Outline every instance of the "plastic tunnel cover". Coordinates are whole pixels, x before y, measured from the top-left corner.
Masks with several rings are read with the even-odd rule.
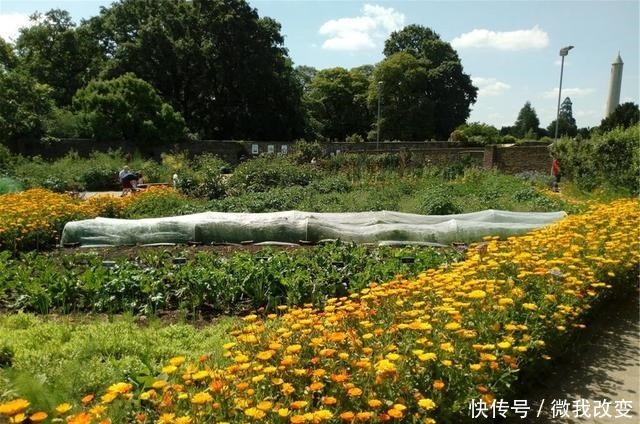
[[[339,239],[345,241],[360,243],[395,242],[423,242],[448,244],[454,242],[475,242],[486,236],[507,236],[523,234],[533,229],[548,225],[565,217],[566,212],[514,212],[495,210],[452,215],[421,215],[387,211],[348,213],[320,213],[293,211],[266,213],[232,213],[210,212],[181,216],[132,220],[103,218],[69,222],[64,227],[60,244],[75,243],[82,245],[120,245],[166,243],[184,243],[191,241],[206,243],[236,243],[247,240],[255,242],[279,242],[296,243],[301,240],[316,242],[325,239]]]

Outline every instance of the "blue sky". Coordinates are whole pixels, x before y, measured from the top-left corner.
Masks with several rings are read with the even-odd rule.
[[[530,101],[545,128],[555,117],[560,71],[559,48],[569,45],[575,46],[565,60],[561,97],[569,96],[573,103],[573,111],[579,127],[598,125],[603,117],[608,91],[611,63],[619,51],[624,63],[620,101],[639,102],[640,1],[635,0],[585,1],[513,1],[437,1],[433,0],[355,1],[254,0],[249,2],[261,16],[269,16],[281,23],[286,46],[295,65],[308,65],[321,69],[339,66],[349,68],[365,64],[374,64],[383,59],[382,52],[384,41],[392,31],[414,23],[430,27],[457,49],[466,73],[470,74],[480,91],[469,120],[483,122],[498,126],[512,125],[525,102]],[[100,6],[110,5],[110,1],[0,0],[0,37],[14,37],[18,27],[27,23],[27,16],[35,11],[62,8],[68,10],[76,21],[98,14]]]

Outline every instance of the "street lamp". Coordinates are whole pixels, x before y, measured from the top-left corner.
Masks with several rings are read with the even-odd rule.
[[[383,83],[382,81],[378,81],[378,86],[377,84],[378,92],[378,100],[377,121],[377,132],[376,130],[377,135],[376,150],[377,152],[379,150],[380,132],[380,116],[381,94],[381,88]]]
[[[564,59],[568,54],[569,50],[575,47],[573,46],[567,46],[560,49],[559,55],[561,56],[561,70],[560,77],[559,90],[557,108],[557,113],[555,131],[555,135],[554,140],[558,141],[557,140],[558,136],[559,114],[560,108],[561,94],[563,74]]]

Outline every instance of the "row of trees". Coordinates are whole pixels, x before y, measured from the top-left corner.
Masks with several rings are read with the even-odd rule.
[[[374,65],[366,65],[349,70],[342,68],[319,70],[302,65],[294,68],[284,43],[279,22],[260,15],[243,0],[123,0],[101,9],[99,15],[76,25],[65,10],[54,10],[33,16],[33,25],[22,30],[15,44],[0,40],[0,141],[40,138],[44,134],[56,137],[89,137],[99,139],[128,139],[143,142],[177,141],[186,137],[217,139],[290,140],[299,138],[341,140],[377,139],[377,102],[381,104],[380,138],[408,140],[448,139],[452,131],[465,123],[478,94],[454,49],[429,28],[413,24],[391,34],[384,46],[384,60]],[[526,104],[514,125],[500,131],[519,138],[544,135],[531,104]],[[564,101],[559,133],[573,136],[576,130],[569,101]]]
[[[467,118],[477,92],[453,48],[430,29],[414,25],[392,34],[385,44],[385,59],[380,63],[349,70],[337,68],[318,71],[304,66],[294,68],[285,46],[279,22],[261,16],[243,0],[168,0],[148,1],[122,0],[100,10],[99,15],[76,25],[65,10],[55,10],[33,16],[33,25],[22,30],[14,45],[0,39],[0,88],[5,94],[0,101],[0,125],[6,140],[40,136],[44,133],[56,136],[86,136],[100,138],[129,138],[149,140],[183,137],[187,132],[198,138],[228,139],[287,140],[304,137],[309,138],[343,139],[354,134],[364,138],[377,129],[375,115],[378,95],[382,98],[383,112],[382,132],[385,139],[417,139],[444,138]]]

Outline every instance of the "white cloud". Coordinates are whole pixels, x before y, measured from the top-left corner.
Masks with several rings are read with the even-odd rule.
[[[320,28],[318,33],[329,38],[322,45],[323,49],[331,50],[352,51],[374,48],[388,36],[391,32],[401,29],[404,25],[405,15],[396,11],[392,8],[385,8],[381,6],[365,4],[362,10],[362,16],[350,18],[343,18],[326,21]]]
[[[594,92],[595,90],[591,88],[562,88],[562,97],[580,97],[588,95]],[[547,98],[558,98],[558,89],[557,87],[542,94],[542,97]]]
[[[10,13],[0,14],[0,36],[7,41],[14,42],[18,38],[19,34],[19,29],[23,27],[27,27],[31,25],[28,14],[26,14],[15,12]]]
[[[512,87],[504,82],[499,81],[494,78],[472,77],[472,83],[479,88],[478,96],[497,96],[508,90]]]
[[[532,29],[498,32],[485,29],[475,29],[470,32],[462,34],[451,41],[451,45],[455,48],[467,48],[472,47],[489,48],[514,51],[532,49],[539,49],[548,46],[549,42],[549,38],[548,34],[535,25]]]

